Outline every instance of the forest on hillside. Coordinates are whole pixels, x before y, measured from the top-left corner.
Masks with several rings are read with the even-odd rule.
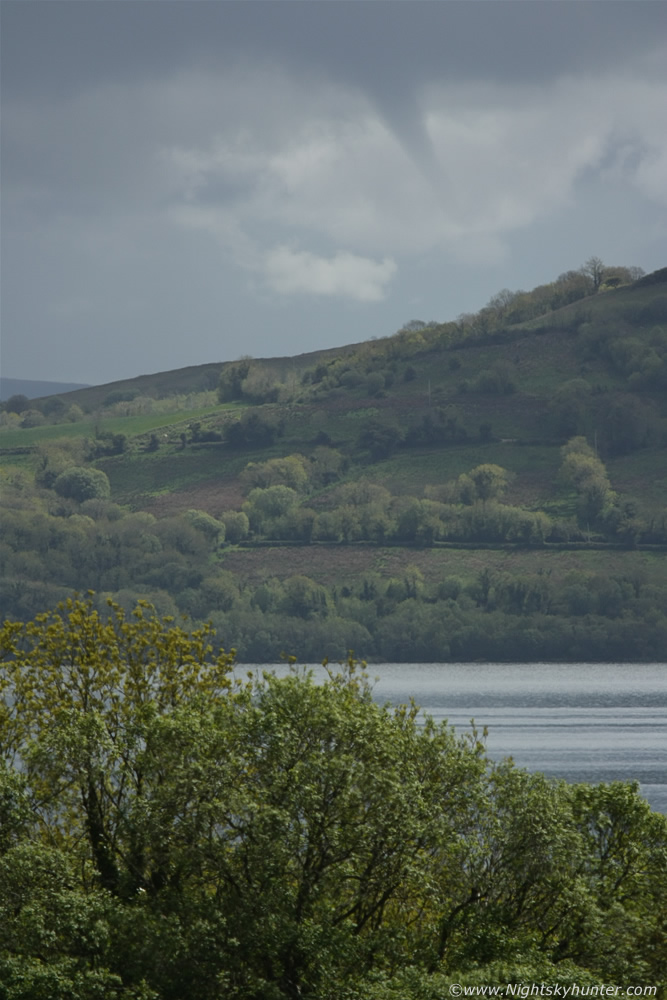
[[[430,498],[391,495],[387,489],[367,479],[345,483],[329,492],[327,509],[305,506],[301,500],[310,483],[335,476],[342,457],[320,446],[310,461],[300,455],[249,463],[240,478],[248,493],[241,510],[214,517],[199,509],[163,519],[145,512],[127,513],[109,500],[107,476],[99,470],[70,466],[53,480],[52,495],[69,509],[69,517],[16,506],[4,515],[2,596],[6,614],[27,618],[75,590],[99,591],[101,610],[108,594],[129,610],[141,598],[150,600],[162,613],[212,621],[222,639],[249,662],[274,662],[282,652],[297,652],[301,658],[340,657],[352,648],[365,657],[394,660],[595,660],[660,658],[667,635],[667,586],[658,569],[667,539],[667,517],[643,524],[632,507],[612,490],[603,464],[580,436],[562,447],[561,478],[576,496],[576,516],[567,522],[502,502],[510,477],[504,468],[486,463],[440,487],[426,488]],[[420,569],[408,561],[398,574],[384,577],[373,569],[326,586],[302,571],[246,583],[224,565],[230,549],[251,545],[261,558],[262,542],[273,547],[292,542],[322,549],[345,546],[449,551],[449,546],[505,545],[512,549],[550,553],[587,551],[595,538],[601,552],[611,543],[633,556],[618,575],[575,568],[554,576],[547,564],[512,573],[481,568],[470,579],[448,571],[446,558],[438,579],[426,581]],[[81,490],[106,494],[85,499]]]
[[[178,393],[178,372],[160,376],[153,397],[125,385],[87,389],[35,403],[17,397],[4,404],[0,442],[4,467],[0,553],[0,600],[4,616],[27,619],[75,591],[95,591],[100,611],[109,596],[128,610],[143,598],[165,614],[214,623],[221,640],[247,662],[272,662],[284,651],[308,659],[345,656],[349,648],[366,658],[405,660],[660,659],[667,635],[667,509],[664,498],[667,439],[667,321],[666,270],[642,277],[634,268],[606,268],[594,257],[583,267],[531,292],[500,292],[479,313],[443,324],[412,321],[394,336],[318,356],[206,366],[197,392],[192,369],[183,370],[187,393]],[[501,564],[493,557],[498,551],[517,555]],[[283,549],[280,566],[268,554]]]

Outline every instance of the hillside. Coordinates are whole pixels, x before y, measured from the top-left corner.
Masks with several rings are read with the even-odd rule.
[[[1,555],[5,613],[24,616],[75,587],[109,593],[127,605],[143,595],[165,613],[213,619],[226,643],[255,659],[274,658],[286,647],[307,656],[341,655],[352,646],[362,655],[396,658],[624,658],[655,656],[665,638],[667,510],[667,268],[625,285],[614,271],[594,290],[581,270],[527,293],[499,293],[479,313],[441,324],[413,322],[389,338],[291,358],[247,359],[149,375],[39,400],[21,414],[5,413],[0,442],[5,472],[6,543]]]
[[[22,395],[30,399],[38,399],[57,394],[65,393],[87,387],[79,383],[67,383],[0,377],[0,401],[5,401],[16,395]]]

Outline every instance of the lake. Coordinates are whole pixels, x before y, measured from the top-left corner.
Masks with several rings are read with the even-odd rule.
[[[377,702],[399,704],[412,698],[437,721],[446,719],[463,733],[473,717],[478,729],[488,726],[488,755],[496,760],[511,755],[518,765],[571,781],[597,782],[619,780],[638,780],[643,794],[655,810],[667,813],[667,664],[544,664],[384,664],[368,667],[370,678],[378,678],[373,688]],[[287,668],[283,665],[272,669],[282,673]]]

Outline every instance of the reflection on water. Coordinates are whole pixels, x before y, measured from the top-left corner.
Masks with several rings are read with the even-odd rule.
[[[639,780],[642,792],[654,809],[667,813],[667,664],[384,664],[368,668],[371,678],[378,677],[373,690],[376,701],[400,704],[411,698],[438,721],[446,719],[462,732],[473,718],[478,728],[488,727],[487,748],[492,759],[512,756],[518,765],[572,781]],[[284,666],[271,668],[283,673]]]

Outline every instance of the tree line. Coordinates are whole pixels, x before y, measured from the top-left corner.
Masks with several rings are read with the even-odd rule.
[[[309,659],[324,654],[339,658],[351,647],[364,656],[387,660],[550,660],[660,659],[666,633],[664,582],[631,570],[611,575],[574,569],[554,576],[545,562],[544,572],[479,570],[462,578],[449,572],[427,583],[406,554],[404,570],[391,577],[366,572],[357,580],[341,579],[324,586],[298,570],[252,585],[226,570],[226,554],[238,544],[393,545],[417,549],[441,545],[511,545],[526,549],[610,541],[628,548],[667,540],[667,518],[639,518],[635,506],[612,489],[604,464],[581,436],[562,448],[560,481],[571,497],[572,516],[558,518],[505,503],[512,475],[497,464],[482,464],[446,483],[426,488],[426,497],[394,496],[384,487],[367,479],[345,482],[346,459],[337,449],[320,445],[307,457],[301,454],[248,463],[239,480],[246,497],[238,509],[223,511],[217,518],[200,509],[160,518],[145,512],[129,512],[110,501],[108,479],[101,470],[70,464],[76,460],[57,447],[48,448],[36,474],[39,490],[20,475],[5,484],[0,551],[0,598],[4,615],[27,619],[78,589],[110,595],[127,610],[140,598],[151,600],[161,613],[213,621],[225,641],[238,647],[245,662],[272,662],[285,650]]]

